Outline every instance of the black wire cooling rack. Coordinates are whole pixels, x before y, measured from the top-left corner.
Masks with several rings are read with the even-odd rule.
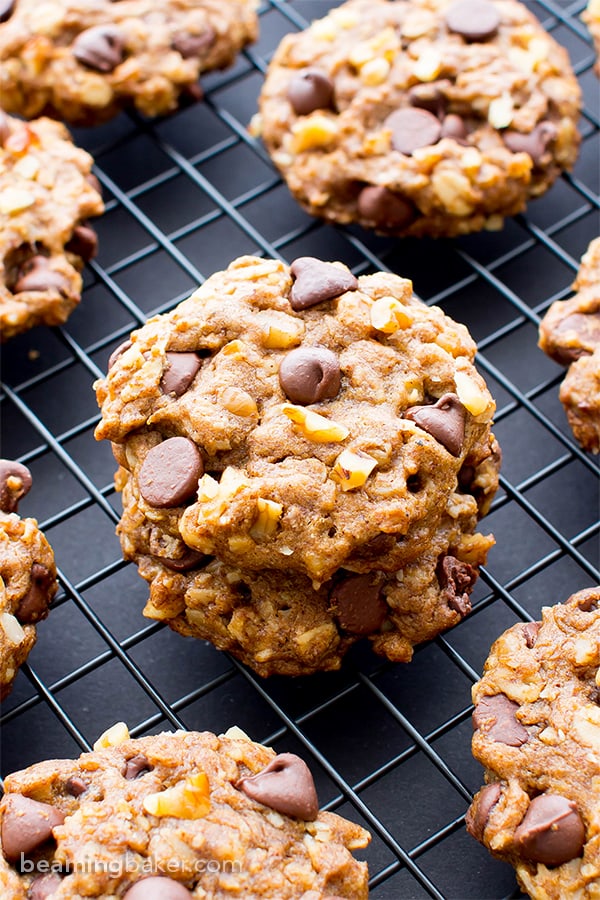
[[[76,755],[116,720],[125,720],[135,736],[179,727],[220,732],[235,723],[257,740],[304,756],[315,774],[321,805],[367,825],[374,838],[367,852],[374,900],[411,900],[423,897],[484,900],[519,896],[511,867],[493,860],[464,830],[464,812],[483,775],[470,753],[470,692],[494,639],[515,621],[539,618],[540,607],[564,600],[574,591],[600,582],[598,461],[580,450],[570,435],[557,394],[563,372],[536,347],[538,321],[552,301],[567,297],[583,251],[600,230],[598,198],[600,176],[599,91],[589,36],[579,18],[584,2],[529,2],[547,29],[568,49],[585,96],[580,157],[574,171],[500,231],[449,241],[387,239],[354,228],[337,229],[308,218],[292,200],[261,147],[247,132],[268,61],[281,37],[338,4],[316,0],[269,0],[260,8],[261,38],[230,70],[205,77],[206,100],[157,122],[124,114],[105,126],[75,132],[75,139],[94,154],[108,209],[98,223],[100,254],[86,270],[83,302],[63,329],[36,329],[6,344],[2,356],[2,454],[29,465],[35,484],[19,510],[38,519],[55,550],[62,587],[50,616],[38,629],[39,640],[2,710],[2,769],[5,774],[44,758]],[[292,259],[303,254],[342,260],[358,273],[384,268],[412,278],[418,295],[466,324],[479,344],[478,363],[498,403],[495,432],[505,452],[501,488],[483,528],[498,540],[473,595],[473,613],[455,629],[417,649],[411,665],[392,665],[373,656],[367,646],[354,647],[340,672],[304,679],[261,679],[206,643],[182,638],[140,615],[148,591],[133,565],[123,563],[114,531],[121,504],[111,482],[115,466],[108,444],[92,439],[98,413],[92,388],[113,349],[151,314],[170,309],[213,272],[244,252]]]

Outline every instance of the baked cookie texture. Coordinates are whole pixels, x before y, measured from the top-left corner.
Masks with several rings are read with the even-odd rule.
[[[8,695],[19,668],[27,658],[36,641],[36,624],[48,615],[49,605],[58,589],[53,551],[33,518],[19,518],[17,511],[18,501],[29,491],[32,481],[28,468],[12,460],[0,459],[0,701]]]
[[[196,81],[202,72],[230,65],[239,51],[257,36],[258,23],[254,0],[95,0],[52,0],[43,4],[36,0],[6,0],[0,9],[0,78],[2,105],[6,111],[32,118],[42,114],[55,116],[72,123],[93,124],[108,119],[125,106],[135,106],[143,115],[154,116],[169,113],[177,107],[181,95],[202,96]]]
[[[96,254],[97,238],[87,219],[101,214],[104,208],[99,183],[91,171],[93,160],[87,152],[75,146],[67,129],[59,123],[44,117],[28,123],[4,114],[0,109],[0,338],[4,341],[38,324],[55,325],[63,323],[80,301],[82,281],[79,270]]]
[[[264,674],[296,675],[337,668],[350,645],[367,634],[377,652],[395,661],[409,661],[414,646],[458,622],[470,610],[469,593],[494,538],[474,531],[496,491],[500,453],[490,429],[495,404],[473,363],[475,346],[465,327],[414,297],[410,280],[382,272],[356,278],[346,266],[303,256],[288,266],[278,261],[243,256],[210,279],[171,313],[152,318],[112,355],[107,376],[95,384],[102,415],[95,437],[111,440],[119,467],[115,483],[123,495],[123,513],[118,529],[125,558],[135,561],[151,588],[145,615],[163,621],[182,634],[210,640]]]
[[[599,793],[600,739],[600,588],[595,587],[574,594],[564,603],[542,609],[542,622],[514,625],[495,642],[485,665],[483,677],[473,688],[474,715],[473,755],[486,769],[486,785],[477,793],[467,815],[467,829],[497,857],[514,865],[521,888],[536,900],[593,900],[600,891]]]
[[[293,753],[280,754],[251,740],[235,726],[223,735],[180,731],[131,740],[122,722],[101,736],[93,751],[73,760],[49,760],[8,776],[0,809],[0,884],[10,900],[57,900],[117,897],[127,900],[229,900],[232,896],[253,900],[269,897],[284,900],[367,900],[367,863],[356,861],[351,851],[366,847],[371,836],[361,827],[331,812],[319,812],[315,785],[307,764]]]
[[[597,57],[595,65],[596,74],[600,76],[600,4],[599,0],[588,0],[587,6],[583,12],[581,17],[586,24],[592,36]]]
[[[561,385],[559,395],[574,435],[585,450],[595,453],[600,451],[600,238],[596,238],[590,245],[582,260],[573,288],[577,294],[565,301],[555,301],[550,307],[540,324],[539,335],[539,347],[557,362],[567,367],[567,373]]]
[[[518,0],[415,0],[400,3],[387,0],[349,0],[302,32],[284,37],[269,67],[253,125],[296,199],[311,214],[338,223],[358,222],[362,227],[399,236],[454,236],[483,229],[499,230],[505,217],[521,212],[529,200],[547,191],[562,170],[571,168],[577,156],[579,140],[576,124],[580,106],[580,91],[566,53]]]

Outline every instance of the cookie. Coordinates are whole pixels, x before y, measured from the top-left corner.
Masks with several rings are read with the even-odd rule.
[[[3,109],[31,118],[45,113],[77,124],[93,124],[108,119],[125,106],[133,106],[147,116],[163,115],[176,109],[181,95],[202,96],[197,81],[202,72],[228,66],[247,43],[256,39],[258,26],[254,0],[122,0],[118,3],[107,0],[55,0],[41,4],[36,0],[4,0],[0,8],[0,77]]]
[[[539,335],[539,345],[544,352],[560,364],[568,367],[567,373],[561,385],[559,395],[574,435],[585,450],[595,453],[600,451],[600,237],[592,241],[583,259],[573,287],[577,294],[565,301],[555,301],[550,307],[540,324]]]
[[[587,26],[593,39],[594,45],[596,52],[596,59],[595,68],[596,74],[600,76],[600,4],[599,0],[588,0],[587,6],[583,12],[581,17]]]
[[[542,621],[513,626],[495,642],[485,665],[483,677],[473,688],[474,714],[473,755],[486,769],[486,785],[477,793],[467,815],[467,830],[497,857],[514,865],[520,885],[533,899],[562,900],[575,897],[587,900],[597,896],[600,885],[600,850],[598,839],[600,740],[600,588],[596,587],[574,593],[565,603],[542,609]]]
[[[96,254],[97,237],[87,220],[102,213],[104,208],[97,179],[91,172],[93,161],[88,153],[74,145],[66,127],[45,117],[29,123],[5,115],[0,109],[0,336],[3,341],[38,324],[55,325],[63,323],[80,301],[82,281],[79,270]]]
[[[359,224],[368,229],[399,236],[453,236],[484,229],[499,230],[505,217],[521,212],[529,200],[546,192],[562,170],[571,168],[577,156],[579,138],[576,127],[580,103],[580,91],[567,55],[519,0],[412,0],[400,3],[387,0],[349,0],[303,31],[284,37],[269,66],[253,126],[294,195],[307,212],[331,222]]]
[[[29,491],[32,481],[30,472],[25,466],[10,460],[0,459],[0,700],[5,698],[10,691],[19,667],[24,663],[36,641],[36,624],[47,616],[49,605],[58,588],[53,551],[33,518],[20,518],[17,512],[18,501]]]
[[[119,896],[123,900],[187,900],[198,898],[259,900],[268,896],[280,900],[367,900],[367,864],[356,860],[351,851],[367,846],[371,836],[361,827],[331,812],[320,812],[313,777],[306,763],[295,754],[276,752],[252,741],[236,726],[220,736],[205,732],[171,732],[130,740],[125,724],[117,723],[96,742],[93,751],[73,760],[49,760],[7,777],[0,812],[0,885],[12,900]]]
[[[478,519],[488,508],[496,488],[500,454],[490,429],[495,404],[473,362],[476,347],[465,328],[413,296],[411,281],[383,272],[356,278],[346,266],[303,256],[288,266],[274,260],[242,257],[214,276],[172,312],[153,318],[112,354],[107,377],[95,383],[102,416],[95,437],[110,440],[119,466],[115,482],[123,494],[123,513],[118,529],[125,558],[135,561],[151,588],[144,614],[231,652],[262,674],[300,674],[338,667],[349,645],[368,634],[376,651],[393,660],[409,661],[413,646],[458,622],[470,610],[469,593],[494,538],[475,533]]]

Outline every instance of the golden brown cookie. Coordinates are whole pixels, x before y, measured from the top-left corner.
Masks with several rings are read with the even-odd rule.
[[[581,17],[587,26],[593,39],[597,57],[595,67],[596,74],[600,75],[600,4],[599,0],[588,0],[588,4]]]
[[[277,261],[244,256],[216,274],[171,313],[153,318],[112,355],[107,376],[95,385],[103,416],[95,436],[110,440],[119,466],[116,482],[123,495],[123,515],[118,529],[125,557],[134,560],[151,587],[145,615],[163,621],[182,634],[207,639],[238,656],[262,674],[298,674],[337,668],[350,645],[367,634],[377,652],[394,660],[410,660],[413,646],[458,622],[470,609],[469,595],[493,538],[476,533],[477,520],[488,508],[497,486],[499,451],[490,430],[495,405],[473,362],[476,348],[465,327],[415,298],[409,280],[383,272],[356,278],[346,266],[303,256],[289,266]]]
[[[580,142],[576,127],[581,94],[566,53],[519,0],[412,0],[400,3],[387,0],[349,0],[303,31],[284,37],[269,66],[254,127],[297,200],[312,214],[333,222],[359,222],[363,227],[394,235],[449,236],[502,227],[504,217],[523,211],[528,201],[547,190],[562,170],[572,168]]]
[[[74,760],[50,760],[6,777],[4,798],[0,806],[0,885],[11,900],[73,900],[114,897],[124,900],[215,900],[276,898],[285,900],[367,900],[367,865],[353,858],[352,851],[367,846],[371,836],[364,829],[335,814],[319,811],[314,781],[307,764],[293,753],[279,753],[252,741],[236,727],[221,735],[180,731],[131,740],[123,722],[106,731],[91,751]]]

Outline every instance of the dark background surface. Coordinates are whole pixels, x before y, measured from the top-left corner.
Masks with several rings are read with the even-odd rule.
[[[501,231],[450,241],[387,239],[357,229],[336,229],[311,219],[295,204],[258,143],[246,133],[267,63],[282,35],[338,4],[314,0],[271,1],[261,6],[261,38],[230,70],[203,78],[207,101],[153,123],[125,114],[99,129],[75,130],[75,139],[94,154],[108,209],[97,223],[101,251],[86,271],[83,301],[63,329],[36,329],[10,342],[2,350],[2,455],[19,459],[30,467],[35,481],[19,512],[37,517],[55,551],[62,587],[49,619],[40,626],[38,642],[2,710],[2,769],[4,774],[44,758],[76,755],[116,720],[125,720],[135,736],[177,727],[221,731],[236,723],[255,739],[304,756],[315,775],[321,805],[368,825],[374,836],[365,858],[369,860],[373,900],[411,900],[423,897],[487,900],[519,896],[512,869],[492,859],[464,830],[464,814],[483,772],[470,755],[470,692],[495,637],[516,621],[539,617],[541,607],[564,600],[574,591],[600,582],[598,464],[574,444],[557,396],[562,370],[537,349],[537,324],[552,300],[568,297],[581,254],[599,231],[599,90],[590,39],[579,18],[584,3],[549,2],[528,4],[558,41],[568,48],[585,96],[580,158],[574,171]],[[354,647],[340,672],[298,680],[260,679],[208,644],[183,638],[141,616],[148,590],[132,565],[124,565],[114,531],[121,504],[111,482],[115,466],[109,445],[92,439],[98,413],[92,386],[112,350],[148,315],[170,309],[211,273],[245,252],[290,260],[302,254],[342,260],[358,274],[382,267],[411,278],[420,297],[468,325],[479,346],[479,367],[498,403],[495,432],[504,450],[501,488],[482,530],[494,532],[497,544],[473,594],[474,612],[453,631],[418,649],[411,665],[391,665],[373,656],[367,646]]]

